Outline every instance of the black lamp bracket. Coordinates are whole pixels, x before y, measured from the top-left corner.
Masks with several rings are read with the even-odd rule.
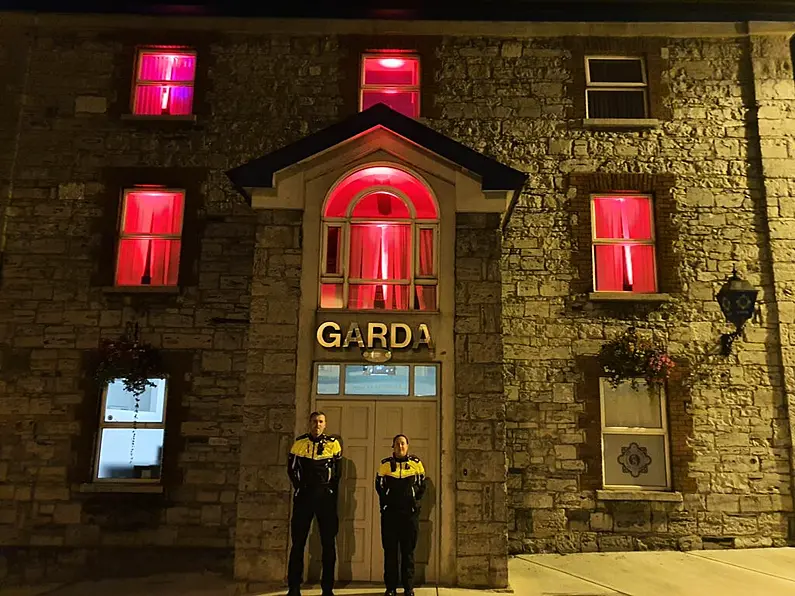
[[[720,338],[722,347],[721,352],[723,356],[727,356],[731,354],[732,346],[734,341],[739,338],[742,334],[742,327],[741,327],[730,333],[722,334]]]

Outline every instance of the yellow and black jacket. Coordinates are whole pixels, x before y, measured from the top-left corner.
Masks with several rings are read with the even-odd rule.
[[[340,477],[341,445],[336,438],[323,434],[315,439],[308,433],[297,437],[291,449],[288,459],[288,473],[291,481],[296,491],[303,489],[328,488],[337,489]]]
[[[419,502],[425,491],[425,469],[419,458],[412,455],[402,458],[393,456],[382,460],[376,475],[376,490],[379,496],[381,513],[391,511],[395,512],[416,513],[420,510]]]

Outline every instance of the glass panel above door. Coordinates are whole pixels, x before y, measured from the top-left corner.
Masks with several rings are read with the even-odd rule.
[[[349,395],[386,395],[409,396],[409,366],[405,365],[345,365],[345,393]]]

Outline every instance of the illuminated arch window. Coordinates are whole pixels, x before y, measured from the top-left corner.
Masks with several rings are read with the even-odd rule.
[[[327,199],[323,214],[323,249],[321,259],[320,308],[345,308],[353,310],[437,310],[438,212],[436,202],[424,184],[406,172],[393,167],[373,166],[353,173],[336,186]]]

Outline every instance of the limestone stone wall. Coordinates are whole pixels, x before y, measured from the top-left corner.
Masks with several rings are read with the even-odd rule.
[[[435,29],[429,63],[437,70],[422,100],[434,117],[422,122],[472,148],[531,175],[503,235],[485,215],[462,215],[458,221],[456,349],[457,369],[457,540],[459,581],[469,585],[504,585],[504,552],[783,545],[792,508],[790,323],[792,144],[792,71],[784,35],[608,41],[560,36],[528,39],[449,36]],[[0,285],[0,516],[0,575],[64,578],[82,566],[105,567],[98,553],[128,547],[124,560],[133,560],[143,544],[205,552],[225,560],[236,547],[238,573],[255,581],[286,555],[287,489],[282,471],[294,420],[290,374],[300,242],[296,212],[254,214],[228,182],[224,171],[305,136],[351,113],[351,58],[344,35],[274,32],[225,24],[135,23],[127,18],[38,20],[3,16],[0,30],[0,209],[6,241]],[[165,496],[158,499],[115,499],[81,492],[90,462],[97,403],[85,363],[101,338],[120,335],[126,322],[139,322],[144,338],[172,356],[180,379]],[[680,371],[670,388],[673,483],[682,501],[608,501],[598,497],[592,360],[602,343],[630,326],[667,342]],[[589,301],[582,213],[578,202],[593,173],[649,181],[665,208],[658,212],[669,302],[608,304]],[[188,188],[191,222],[186,283],[179,294],[129,296],[108,292],[112,233],[121,185],[165,181]],[[658,127],[634,131],[592,131],[581,126],[581,55],[589,46],[650,52],[650,66],[661,77],[653,92]],[[125,119],[134,45],[175,41],[199,47],[196,122],[147,122]],[[729,330],[713,296],[734,267],[761,291],[761,310],[729,358],[716,355],[718,335]]]
[[[300,234],[303,211],[268,211],[259,212],[251,295],[246,394],[243,400],[238,514],[235,537],[235,577],[249,583],[272,581],[283,574],[289,538],[289,517],[292,492],[288,477],[286,456],[294,439],[295,417],[296,353],[297,349],[301,259]]]
[[[502,264],[508,457],[509,547],[514,552],[784,545],[791,508],[789,434],[776,321],[769,308],[775,294],[765,222],[764,188],[754,114],[752,61],[747,40],[670,39],[660,41],[663,118],[659,128],[628,132],[588,131],[576,118],[571,90],[576,87],[575,44],[566,39],[505,40],[447,38],[441,50],[441,73],[436,97],[445,119],[432,122],[440,131],[531,174],[505,235]],[[593,415],[595,377],[586,370],[603,342],[632,325],[665,342],[681,366],[669,390],[675,490],[682,494],[682,503],[598,500],[592,476],[594,459],[586,455],[598,447]],[[672,300],[654,305],[607,304],[588,301],[590,283],[578,265],[580,251],[588,251],[589,229],[581,236],[583,214],[576,209],[578,176],[594,173],[672,176],[663,216],[671,256],[663,262]],[[718,335],[729,330],[713,297],[734,267],[761,291],[761,317],[752,321],[731,357],[716,356]],[[783,105],[791,86],[786,55],[780,51],[774,60],[779,69],[764,82],[777,112],[765,111],[768,133],[787,112]],[[784,139],[761,141],[779,157],[787,156]],[[776,229],[784,247],[791,228],[783,220]],[[789,180],[781,159],[770,169]],[[780,197],[788,181],[772,182]]]
[[[457,579],[459,585],[471,587],[507,587],[506,469],[505,446],[505,397],[502,374],[502,334],[500,264],[501,245],[500,218],[495,214],[474,214],[458,213],[456,223],[455,365],[456,417],[456,529]]]
[[[133,45],[155,39],[147,26],[131,32],[94,20],[74,27],[32,28],[5,17],[0,22],[0,77],[5,94],[0,99],[0,215],[7,215],[7,240],[0,293],[0,515],[0,579],[68,579],[78,573],[148,573],[166,559],[184,567],[220,566],[230,570],[233,548],[242,549],[238,565],[254,564],[245,549],[282,548],[265,530],[251,543],[249,528],[264,519],[252,502],[262,488],[250,463],[265,434],[252,435],[241,445],[241,430],[252,428],[266,385],[262,370],[280,369],[260,328],[249,343],[249,324],[288,325],[291,315],[283,305],[263,306],[270,297],[263,288],[264,278],[252,286],[253,270],[281,280],[297,274],[299,263],[273,251],[293,222],[274,217],[260,221],[226,179],[225,170],[299,138],[335,119],[334,49],[323,38],[219,36],[190,38],[204,48],[197,70],[197,122],[145,122],[125,119]],[[119,336],[127,322],[139,322],[143,339],[178,359],[181,391],[170,395],[176,409],[170,415],[165,495],[107,495],[81,492],[89,477],[98,412],[96,387],[90,386],[88,360],[101,338]],[[121,294],[105,291],[113,283],[109,246],[122,184],[164,182],[187,189],[191,224],[186,223],[186,243],[192,243],[188,275],[178,294]],[[266,430],[292,434],[292,428],[273,411]],[[13,155],[17,155],[10,200],[6,196]],[[28,79],[23,112],[18,111],[24,80]],[[270,446],[274,462],[287,452]],[[28,61],[24,41],[33,44]],[[17,117],[21,134],[15,143]]]

